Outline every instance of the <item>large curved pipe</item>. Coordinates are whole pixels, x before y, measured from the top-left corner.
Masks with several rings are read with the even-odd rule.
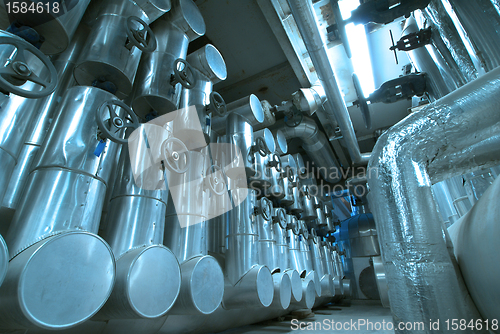
[[[304,149],[314,162],[324,180],[333,183],[340,182],[342,174],[338,163],[326,137],[319,129],[317,124],[311,118],[304,117],[301,123],[295,127],[286,126],[283,121],[278,121],[276,124],[276,128],[282,131],[287,139],[296,138],[300,138],[302,141],[302,146]]]
[[[370,158],[370,154],[361,154],[360,150],[349,113],[342,97],[340,89],[337,83],[333,69],[328,57],[325,44],[319,31],[311,1],[297,0],[288,0],[288,3],[301,35],[320,81],[325,90],[327,98],[325,111],[336,120],[340,129],[353,163],[358,164],[367,164]]]
[[[375,146],[368,168],[368,180],[370,188],[369,200],[374,214],[389,287],[389,294],[393,316],[398,321],[410,322],[437,320],[444,322],[449,318],[478,319],[478,313],[469,298],[448,251],[442,232],[442,221],[431,192],[431,179],[434,169],[433,161],[462,152],[467,153],[466,148],[481,142],[500,132],[500,114],[497,109],[500,102],[500,68],[497,68],[405,118],[380,137]],[[458,176],[474,167],[476,162],[471,160],[469,164],[460,164],[457,169],[450,166]]]

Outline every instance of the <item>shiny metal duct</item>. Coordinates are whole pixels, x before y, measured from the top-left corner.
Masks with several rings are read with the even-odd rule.
[[[55,55],[65,51],[70,44],[74,34],[91,0],[83,0],[72,2],[67,4],[59,2],[53,2],[45,3],[44,6],[50,5],[48,11],[43,14],[51,17],[41,19],[38,9],[34,11],[28,10],[19,14],[14,16],[18,24],[29,26],[37,32],[41,36],[43,36],[44,40],[40,47],[40,51],[47,55]],[[5,6],[6,2],[0,3],[0,29],[6,29],[11,25],[13,13],[7,13]],[[64,10],[64,15],[56,15],[63,12]]]
[[[207,223],[210,205],[214,204],[210,197],[219,195],[208,183],[211,162],[207,148],[199,152],[195,151],[186,151],[185,153],[189,159],[186,165],[187,171],[172,170],[168,182],[171,195],[168,199],[165,226],[165,233],[164,244],[172,250],[181,264],[182,279],[181,290],[178,300],[172,309],[171,314],[184,314],[211,313],[215,311],[221,302],[224,292],[224,278],[222,270],[218,263],[212,256],[208,256],[208,236]]]
[[[117,275],[114,289],[107,302],[97,315],[98,319],[117,319],[155,318],[164,315],[173,305],[179,294],[181,283],[181,271],[176,257],[170,250],[163,246],[166,204],[168,196],[168,190],[164,187],[157,190],[145,189],[136,184],[129,151],[126,147],[122,151],[116,172],[115,183],[109,204],[105,231],[101,234],[109,244],[116,258]],[[143,141],[143,127],[139,127],[130,137],[129,141],[139,142]],[[137,149],[133,148],[132,153],[141,154],[140,158],[147,161],[143,155],[145,149]]]
[[[219,51],[211,44],[208,44],[187,56],[187,61],[192,67],[193,78],[195,83],[192,87],[182,89],[177,117],[183,120],[174,126],[174,136],[184,142],[190,150],[197,149],[210,143],[211,125],[211,118],[224,116],[222,108],[211,105],[220,103],[220,101],[210,101],[216,97],[211,95],[214,84],[226,79],[227,75],[227,69],[223,58]],[[188,114],[189,106],[195,106],[197,114],[196,118]],[[198,139],[201,130],[204,135],[204,141]]]
[[[144,11],[131,0],[108,0],[103,3],[92,3],[90,7],[99,6],[97,17],[90,24],[91,30],[74,71],[75,78],[79,85],[104,87],[121,99],[125,98],[130,94],[142,53],[149,53],[156,42],[155,36],[148,31],[149,37],[143,40],[142,44],[136,39],[130,39],[134,31],[144,28],[150,29],[148,25],[150,21]]]
[[[392,314],[399,321],[426,321],[440,318],[442,322],[450,318],[477,319],[475,307],[466,303],[467,293],[461,285],[446,246],[439,221],[440,217],[432,198],[431,185],[432,166],[429,161],[458,152],[497,133],[499,129],[498,105],[500,101],[500,70],[493,70],[406,118],[394,126],[377,141],[369,168],[370,201],[374,212],[389,288]],[[434,289],[427,289],[427,282],[431,282]],[[466,169],[458,170],[453,171],[462,175]],[[470,165],[463,168],[475,167]]]
[[[132,106],[141,118],[152,118],[178,109],[182,85],[193,85],[185,82],[177,83],[171,81],[176,72],[176,59],[182,60],[186,59],[188,43],[205,34],[206,28],[205,23],[197,6],[192,0],[172,0],[172,10],[150,25],[158,41],[157,49],[152,52],[144,54],[140,62],[132,94]],[[184,70],[192,71],[190,68]]]
[[[213,131],[215,131],[218,135],[222,135],[226,134],[226,124],[229,114],[233,113],[242,116],[245,121],[249,123],[252,127],[265,122],[264,113],[261,102],[256,95],[252,94],[227,104],[227,115],[224,117],[218,117],[212,120],[211,126]]]
[[[288,206],[292,205],[294,202],[293,190],[297,187],[296,176],[296,172],[297,168],[295,160],[292,155],[289,154],[281,157],[282,168],[284,173],[283,184],[284,197],[279,200],[283,205]]]
[[[491,0],[487,0],[467,1],[443,0],[444,3],[450,4],[452,9],[456,14],[466,33],[472,42],[477,56],[481,59],[485,66],[485,71],[490,71],[500,65],[500,49],[498,35],[500,32],[500,16]]]
[[[277,256],[276,251],[276,241],[274,240],[273,207],[272,202],[264,197],[259,201],[261,213],[255,216],[258,235],[258,263],[267,266],[273,274],[278,268],[276,265],[275,260]]]
[[[466,284],[474,302],[484,319],[498,319],[500,315],[500,307],[497,301],[500,296],[496,284],[496,278],[499,274],[499,267],[494,263],[498,263],[498,238],[500,231],[498,221],[499,208],[497,204],[500,191],[500,180],[497,179],[488,189],[469,212],[448,229],[453,244],[456,257]]]
[[[273,239],[275,240],[276,250],[276,257],[274,265],[282,272],[290,268],[289,263],[289,252],[287,240],[287,229],[288,219],[285,209],[274,207],[273,210]]]
[[[430,97],[434,100],[436,100],[444,96],[459,87],[459,85],[454,78],[454,73],[444,59],[433,45],[429,44],[424,47],[417,48],[407,52],[407,54],[416,70],[423,73],[426,73],[429,85],[428,89]],[[405,26],[402,32],[403,36],[411,33],[415,33],[419,31],[419,27],[413,15],[406,20]]]
[[[426,8],[421,10],[422,15],[426,20],[426,25],[431,27],[432,31],[432,43],[450,67],[455,82],[460,86],[477,78],[479,74],[479,70],[484,73],[481,68],[480,60],[476,57],[472,59],[465,45],[468,41],[462,39],[450,16],[448,14],[442,0],[432,0]]]
[[[81,27],[76,33],[71,43],[65,51],[59,55],[53,57],[52,62],[58,74],[58,84],[55,91],[50,95],[45,98],[39,99],[35,106],[31,107],[33,111],[38,112],[36,120],[31,120],[35,125],[30,135],[26,138],[18,158],[17,163],[14,168],[1,205],[0,212],[2,219],[2,228],[7,228],[17,208],[26,185],[27,180],[37,153],[44,140],[58,105],[64,93],[76,83],[73,77],[73,70],[76,61],[84,44],[87,32],[85,28]],[[26,114],[30,110],[22,110],[23,116],[18,118],[30,122],[30,117]],[[24,131],[24,128],[31,128],[26,125],[20,125],[19,131]],[[9,145],[12,149],[13,145]]]
[[[169,11],[172,7],[171,0],[133,0],[146,14],[150,20],[150,22],[153,22]]]
[[[288,0],[289,6],[312,62],[316,70],[319,80],[325,91],[327,98],[325,111],[328,113],[332,126],[337,127],[337,124],[333,124],[335,120],[342,133],[342,135],[353,163],[358,164],[367,164],[371,154],[361,154],[350,116],[337,83],[334,72],[327,54],[325,42],[320,33],[311,1],[297,0]]]
[[[277,161],[270,160],[276,156],[272,153],[276,151],[276,144],[272,133],[267,127],[261,130],[255,131],[253,135],[254,141],[252,145],[254,147],[258,150],[253,156],[255,161],[256,170],[255,175],[250,177],[249,182],[250,187],[255,188],[267,188],[271,186],[272,182],[272,172],[273,166],[271,165]]]
[[[320,82],[309,88],[302,88],[298,91],[292,94],[292,101],[295,106],[302,112],[306,113],[311,117],[326,101],[326,94],[324,89]]]
[[[4,328],[20,328],[41,327],[47,329],[64,329],[80,324],[95,314],[108,298],[115,280],[115,261],[110,247],[97,235],[105,192],[116,163],[119,144],[105,140],[106,147],[100,155],[94,153],[100,141],[97,137],[99,118],[105,119],[106,114],[99,111],[105,102],[118,103],[115,96],[98,88],[88,87],[73,87],[66,92],[59,106],[56,118],[35,162],[33,171],[30,175],[24,198],[19,205],[8,232],[6,240],[11,250],[10,270],[2,287],[6,289],[1,293],[0,306],[3,319],[1,323]],[[114,112],[119,110],[110,104]]]
[[[315,167],[319,171],[313,171],[315,174],[319,173],[324,180],[328,182],[335,183],[339,182],[341,179],[340,167],[327,139],[323,133],[319,129],[314,120],[304,117],[301,123],[295,127],[286,126],[283,121],[279,121],[275,124],[275,128],[281,130],[287,139],[298,138],[302,140],[302,146],[304,149],[314,162]]]
[[[51,94],[55,88],[58,80],[56,71],[49,59],[24,40],[14,35],[4,31],[0,31],[0,38],[4,39],[0,47],[0,59],[3,64],[11,64],[8,68],[12,70],[12,66],[23,64],[36,76],[41,80],[45,82],[47,86],[42,89],[40,85],[29,80],[21,86],[14,85],[8,80],[17,80],[17,84],[22,83],[22,79],[9,78],[7,73],[0,84],[5,92],[12,92],[9,96],[0,93],[0,106],[2,111],[0,115],[0,198],[2,200],[7,189],[9,180],[16,164],[26,138],[33,129],[33,121],[36,117],[45,97]],[[22,56],[17,55],[21,47],[25,49]],[[25,58],[20,60],[19,56]],[[7,71],[7,67],[3,67]]]

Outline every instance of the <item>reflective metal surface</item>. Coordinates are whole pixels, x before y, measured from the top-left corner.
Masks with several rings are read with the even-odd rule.
[[[178,59],[186,59],[188,43],[198,37],[205,34],[205,24],[200,12],[192,0],[173,0],[171,11],[153,23],[151,27],[157,39],[157,47],[155,51],[143,55],[139,66],[132,94],[132,106],[135,112],[142,118],[158,116],[178,109],[182,87],[180,83],[171,85],[171,77],[174,73],[174,62]]]
[[[433,166],[428,167],[428,161],[438,157],[451,155],[487,138],[497,131],[492,129],[498,118],[497,106],[499,102],[500,82],[500,69],[496,69],[463,86],[455,91],[406,118],[380,137],[375,147],[373,157],[368,167],[378,169],[378,175],[369,177],[370,192],[368,196],[374,213],[389,290],[389,296],[394,317],[403,321],[422,321],[431,317],[444,321],[450,317],[468,319],[479,317],[474,306],[467,302],[467,292],[458,277],[443,237],[439,214],[432,196],[430,176]],[[434,289],[432,293],[426,288],[427,282],[433,282]],[[458,174],[463,174],[465,170],[449,166]],[[400,279],[402,273],[410,280],[410,284]],[[469,165],[462,168],[474,168],[474,161]],[[443,139],[448,144],[443,147]],[[409,153],[413,159],[407,159]],[[421,266],[415,263],[426,264]]]
[[[226,132],[226,121],[230,114],[236,114],[242,116],[246,122],[253,126],[257,125],[264,122],[264,115],[261,103],[257,96],[253,94],[227,104],[228,116],[226,117],[222,117],[214,118],[212,124],[212,130],[216,132],[220,135],[224,135]]]
[[[180,293],[176,303],[169,314],[177,315],[196,314],[211,314],[218,308],[222,301],[224,293],[224,276],[221,268],[215,258],[211,256],[200,256],[189,259],[181,264],[182,280]]]
[[[91,24],[92,28],[75,67],[74,72],[75,78],[79,85],[92,86],[98,82],[110,82],[116,89],[115,93],[121,100],[130,94],[141,56],[142,51],[133,45],[130,49],[126,47],[128,39],[127,32],[127,19],[131,16],[135,16],[147,23],[150,22],[144,11],[131,0],[107,0],[105,5],[99,8],[99,13],[96,18]]]
[[[40,12],[28,10],[24,13],[20,10],[14,19],[21,25],[30,26],[40,34],[44,39],[40,49],[44,54],[49,55],[58,54],[66,50],[91,0],[72,1],[65,9],[58,1],[57,4],[61,6],[61,11],[65,10],[64,15],[57,15],[59,11],[56,12],[54,2],[49,3],[54,8],[50,8],[49,15],[54,16],[49,19],[42,20],[41,24],[32,24],[35,22],[40,22]],[[5,29],[12,23],[13,19],[2,13],[0,16],[0,28]],[[1,3],[0,7],[2,11],[6,11],[5,3]],[[11,15],[14,13],[8,13]]]
[[[116,282],[110,297],[99,313],[96,315],[96,319],[119,319],[156,318],[165,314],[172,306],[177,298],[181,285],[181,273],[179,265],[173,253],[162,245],[153,245],[145,247],[133,248],[116,259]]]
[[[47,238],[33,245],[12,259],[9,264],[9,269],[4,283],[0,288],[0,311],[1,325],[3,329],[41,328],[49,330],[59,330],[73,327],[86,321],[98,311],[109,297],[115,280],[115,262],[111,250],[103,240],[95,235],[87,232],[68,232]]]
[[[30,245],[51,235],[65,231],[83,230],[97,234],[105,192],[117,160],[118,144],[107,141],[105,149],[99,157],[93,154],[99,142],[97,135],[96,110],[104,101],[116,99],[113,95],[97,88],[87,87],[73,87],[67,91],[60,105],[58,114],[35,162],[33,171],[30,175],[24,198],[20,203],[6,237],[12,257]]]

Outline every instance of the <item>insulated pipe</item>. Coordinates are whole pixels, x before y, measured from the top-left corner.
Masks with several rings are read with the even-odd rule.
[[[227,104],[227,113],[225,117],[218,117],[212,120],[211,127],[212,125],[212,130],[216,132],[220,135],[226,134],[226,124],[229,118],[229,115],[234,113],[240,116],[253,127],[260,124],[264,122],[265,118],[264,113],[261,102],[257,96],[253,94],[249,95],[240,99]]]
[[[258,264],[258,238],[257,215],[271,216],[269,201],[256,201],[256,191],[243,188],[230,190],[233,201],[241,203],[229,211],[227,223],[225,270],[226,277],[224,291],[223,307],[227,309],[246,307],[266,307],[272,304],[274,293],[274,284],[270,269]]]
[[[25,194],[12,221],[6,240],[11,252],[10,270],[2,287],[6,289],[0,293],[1,323],[3,328],[24,328],[41,327],[47,329],[64,329],[80,324],[95,314],[109,297],[115,280],[115,263],[111,248],[97,235],[106,188],[116,165],[118,144],[105,140],[106,149],[98,156],[94,153],[100,141],[96,137],[98,130],[97,117],[105,117],[97,112],[105,101],[117,101],[114,95],[94,87],[73,87],[67,91],[60,104],[57,116],[41,149],[29,178]]]
[[[431,41],[448,64],[452,70],[451,73],[458,84],[460,86],[478,77],[478,70],[482,70],[480,62],[475,56],[474,63],[465,45],[470,41],[462,39],[450,16],[447,12],[442,0],[432,0],[425,9],[420,10],[423,16],[426,20],[426,25],[431,27],[432,31],[432,36]],[[478,69],[474,68],[476,63]]]
[[[251,145],[260,150],[253,155],[253,159],[255,160],[256,172],[254,176],[250,177],[249,182],[251,188],[267,188],[271,186],[272,182],[272,172],[271,159],[276,149],[276,144],[272,132],[267,128],[253,132],[254,143]],[[261,147],[263,142],[265,147]]]
[[[117,275],[115,286],[111,295],[107,302],[96,317],[100,319],[149,318],[155,318],[164,315],[173,305],[179,294],[181,283],[181,273],[178,261],[174,254],[167,248],[163,244],[166,204],[168,196],[168,189],[149,190],[138,186],[135,181],[129,150],[124,148],[121,153],[118,165],[113,193],[109,202],[106,228],[103,234],[113,251],[116,258]],[[142,126],[132,134],[129,140],[142,140]],[[143,158],[141,150],[130,150]]]
[[[172,7],[171,0],[133,0],[147,15],[151,22],[153,22],[160,17],[169,11]]]
[[[3,12],[1,16],[0,28],[6,30],[14,21],[21,26],[28,26],[33,29],[41,36],[43,36],[44,40],[39,48],[45,55],[55,55],[59,54],[67,49],[71,43],[74,35],[85,12],[91,0],[83,0],[69,3],[55,2],[44,3],[43,6],[49,6],[42,9],[42,13],[39,6],[34,11],[32,6],[27,8],[26,12],[21,9],[22,15],[10,16],[14,14],[4,7],[8,4],[4,2],[0,4]],[[48,15],[42,19],[39,14]],[[44,9],[48,9],[44,14]]]
[[[426,321],[439,318],[442,323],[451,318],[477,319],[477,312],[474,306],[466,304],[467,295],[460,283],[442,235],[440,216],[432,199],[430,175],[433,169],[429,162],[461,151],[498,133],[500,129],[500,117],[498,110],[500,99],[500,69],[495,69],[402,120],[379,138],[368,169],[378,171],[376,176],[369,175],[370,192],[369,197],[374,213],[388,281],[391,306],[394,317],[400,321]],[[463,165],[464,169],[454,171],[461,174],[475,165]],[[429,281],[435,289],[427,289]]]
[[[407,54],[416,70],[423,73],[426,73],[426,78],[429,86],[428,89],[430,96],[434,101],[456,89],[459,85],[453,77],[453,72],[446,62],[432,44],[430,44],[423,47],[417,48],[407,52]],[[416,33],[420,30],[413,15],[406,20],[402,35],[407,35],[412,33]]]
[[[310,116],[314,114],[326,101],[326,94],[324,89],[320,81],[309,88],[302,88],[298,91],[292,94],[292,101],[295,106],[302,112],[306,113]]]
[[[288,0],[289,6],[312,62],[315,68],[321,84],[324,88],[327,98],[325,109],[333,123],[333,119],[337,122],[340,129],[353,163],[358,164],[367,164],[371,154],[361,154],[350,116],[344,101],[339,87],[330,61],[327,54],[325,42],[320,33],[311,1],[297,0]]]
[[[41,107],[46,99],[43,95],[38,98],[29,98],[11,93],[7,96],[3,91],[0,95],[1,99],[0,106],[0,200],[2,200],[7,189],[9,180],[15,167],[18,162],[18,157],[23,147],[24,142],[29,135],[33,128],[33,122],[36,118]],[[47,83],[52,80],[51,85],[57,78],[57,73],[54,67],[47,57],[42,55],[47,64],[45,64],[36,56],[30,52],[24,52],[25,56],[25,64],[32,73]],[[13,55],[19,51],[15,45],[4,42],[0,46],[0,61],[4,63],[17,63],[18,61]],[[4,31],[0,31],[0,37],[5,40],[23,47],[27,50],[33,46],[19,37]],[[22,85],[22,90],[33,94],[40,93],[40,85],[28,81]]]
[[[157,48],[152,52],[144,53],[139,64],[132,92],[132,107],[139,116],[145,119],[153,118],[178,109],[182,85],[178,82],[172,85],[171,78],[175,72],[174,64],[177,59],[186,59],[188,43],[205,34],[206,28],[203,18],[196,4],[191,0],[173,0],[171,10],[152,24],[151,28],[155,34],[157,41]]]
[[[444,0],[445,2],[449,3],[456,14],[466,33],[470,38],[474,45],[476,54],[482,59],[485,65],[485,70],[490,71],[500,65],[500,51],[498,35],[500,32],[500,18],[499,14],[490,0],[477,0],[472,2],[468,1]]]
[[[324,180],[331,183],[338,183],[341,179],[340,167],[327,139],[323,133],[319,129],[315,121],[310,118],[304,117],[301,123],[295,127],[286,126],[283,121],[278,121],[273,128],[281,130],[287,139],[298,138],[302,140],[302,146],[304,149],[314,162],[315,166]]]
[[[134,16],[143,21],[146,25],[150,23],[149,19],[143,10],[131,0],[108,0],[103,3],[92,2],[89,11],[98,6],[98,12],[96,17],[91,23],[91,30],[88,35],[87,40],[74,69],[74,76],[79,85],[92,86],[105,85],[120,99],[126,98],[131,92],[137,70],[143,51],[130,42],[129,36],[133,30],[129,28],[129,19]],[[153,36],[148,36],[149,44],[153,43]],[[135,26],[141,26],[136,21]]]
[[[81,27],[76,33],[71,43],[65,51],[51,60],[58,74],[58,84],[54,93],[45,98],[39,99],[39,105],[33,107],[34,111],[38,111],[37,119],[33,123],[35,126],[31,133],[26,139],[19,155],[17,164],[15,166],[13,171],[1,205],[0,214],[2,217],[2,227],[8,227],[22,196],[30,172],[37,153],[45,138],[55,111],[60,100],[66,91],[76,83],[73,77],[73,70],[77,59],[84,44],[87,30]],[[23,116],[19,119],[30,118],[23,109]],[[19,129],[21,132],[24,125],[20,125]]]
[[[484,319],[498,319],[500,315],[500,306],[497,301],[500,297],[500,292],[496,287],[496,278],[499,274],[499,266],[495,265],[499,262],[498,239],[500,232],[500,225],[498,224],[499,208],[497,204],[500,191],[500,179],[496,179],[471,210],[448,229],[453,244],[456,257],[469,292]]]
[[[182,88],[179,106],[176,118],[183,120],[177,123],[173,128],[173,135],[183,141],[187,146],[191,150],[206,146],[210,141],[211,125],[211,119],[217,115],[212,113],[208,107],[211,103],[210,98],[213,89],[213,85],[227,78],[227,69],[223,58],[219,51],[212,44],[208,44],[192,53],[186,58],[187,62],[192,66],[195,83],[192,88]],[[188,111],[190,106],[196,106],[197,117],[191,116]],[[200,134],[204,134],[204,140],[200,139]]]

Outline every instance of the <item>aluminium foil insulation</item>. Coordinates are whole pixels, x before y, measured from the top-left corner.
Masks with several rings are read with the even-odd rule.
[[[432,0],[426,8],[422,10],[422,14],[426,19],[427,23],[432,29],[432,42],[441,54],[451,68],[456,82],[461,86],[473,80],[478,77],[478,72],[472,60],[460,35],[455,27],[451,18],[447,13],[445,8],[441,0]],[[479,61],[475,62],[479,65]]]
[[[465,287],[461,285],[443,237],[441,219],[432,196],[430,174],[432,170],[429,161],[463,150],[469,146],[482,141],[500,131],[500,115],[497,110],[500,100],[500,69],[496,69],[405,118],[380,137],[374,149],[368,172],[370,190],[369,199],[374,212],[384,265],[387,275],[391,308],[395,321],[428,321],[434,319],[443,322],[450,318],[477,319],[479,315],[473,305],[465,302],[468,298]],[[471,165],[455,171],[463,174]]]
[[[455,13],[474,47],[476,55],[481,59],[484,64],[486,71],[490,71],[500,65],[500,41],[499,37],[500,31],[500,16],[491,0],[462,1],[458,0],[442,0],[446,4],[450,4],[454,13]]]

